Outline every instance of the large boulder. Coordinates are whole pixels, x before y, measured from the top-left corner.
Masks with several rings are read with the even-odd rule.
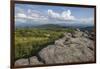
[[[87,38],[81,35],[84,33],[80,31],[81,32],[77,31],[76,30],[75,34],[76,35],[78,36],[68,38],[68,41],[66,37],[66,40],[63,40],[62,38],[57,41],[59,42],[55,41],[57,42],[53,45],[49,45],[40,51],[38,54],[42,61],[44,61],[45,64],[49,64],[60,63],[74,63],[78,62],[76,63],[80,62],[78,63],[83,62],[87,62],[94,61],[95,57],[94,59],[94,45],[93,41],[88,38]],[[77,32],[77,35],[76,33]]]

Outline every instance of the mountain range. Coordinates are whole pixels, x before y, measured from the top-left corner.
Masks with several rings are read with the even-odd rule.
[[[81,30],[89,30],[89,31],[93,30],[93,25],[89,25],[81,24],[71,24],[67,23],[69,24],[65,23],[60,23],[56,24],[50,23],[52,24],[47,24],[33,23],[16,23],[15,26],[17,28],[79,28]]]

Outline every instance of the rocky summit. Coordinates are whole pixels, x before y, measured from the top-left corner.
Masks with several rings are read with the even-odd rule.
[[[74,63],[89,62],[93,62],[95,60],[94,51],[95,49],[94,44],[94,40],[90,38],[93,38],[90,33],[86,31],[87,32],[83,32],[78,29],[76,31],[72,33],[68,33],[66,32],[64,33],[64,37],[61,38],[55,41],[56,42],[52,45],[49,45],[44,48],[40,51],[38,52],[37,56],[30,57],[26,59],[20,59],[15,62],[15,66],[20,65],[37,65],[41,64],[39,65],[45,64],[49,64],[64,63]]]

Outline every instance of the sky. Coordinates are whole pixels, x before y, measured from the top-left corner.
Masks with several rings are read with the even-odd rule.
[[[77,24],[81,23],[82,24],[93,24],[94,22],[94,8],[90,8],[76,7],[60,6],[43,5],[38,5],[26,4],[15,4],[15,23],[29,23],[29,22],[42,24],[46,24],[53,23],[51,24],[64,23]]]

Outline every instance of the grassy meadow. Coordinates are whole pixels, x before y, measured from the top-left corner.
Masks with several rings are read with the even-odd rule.
[[[56,40],[62,37],[63,37],[63,33],[66,32],[73,32],[73,30],[72,29],[62,28],[48,28],[50,29],[42,28],[16,28],[15,31],[15,60],[22,58],[27,58],[31,56],[36,55],[39,50],[40,52],[40,50],[48,45],[53,44],[55,41]]]

